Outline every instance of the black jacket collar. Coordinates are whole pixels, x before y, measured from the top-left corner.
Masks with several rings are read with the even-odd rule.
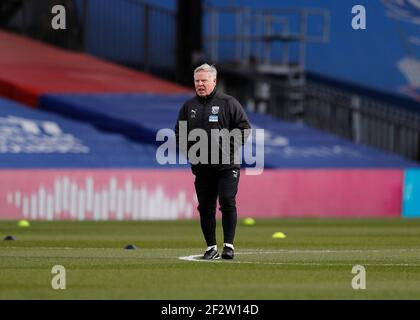
[[[217,93],[217,89],[215,87],[214,90],[209,95],[202,97],[201,97],[197,95],[197,99],[202,103],[205,103],[212,99],[216,94]]]

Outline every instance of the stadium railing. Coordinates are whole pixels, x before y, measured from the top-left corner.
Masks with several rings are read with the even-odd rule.
[[[368,92],[362,92],[349,87],[346,88],[337,84],[327,83],[316,76],[308,76],[305,89],[304,121],[311,126],[334,133],[355,142],[372,146],[394,153],[399,154],[409,159],[420,161],[420,104],[412,100]]]

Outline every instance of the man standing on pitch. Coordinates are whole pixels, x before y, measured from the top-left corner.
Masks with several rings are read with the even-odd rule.
[[[247,116],[239,102],[231,96],[218,92],[216,87],[217,79],[217,72],[216,67],[204,64],[194,70],[194,80],[196,96],[185,102],[180,111],[175,129],[178,145],[181,138],[179,134],[180,121],[186,121],[188,134],[195,129],[203,129],[208,136],[207,161],[197,163],[190,160],[193,174],[195,175],[195,188],[199,204],[200,222],[203,234],[208,247],[203,255],[203,259],[219,259],[216,240],[216,210],[217,198],[219,198],[220,209],[222,213],[222,221],[224,240],[222,259],[234,259],[234,238],[237,221],[236,198],[240,173],[240,164],[236,160],[235,153],[238,152],[238,143],[232,141],[230,136],[227,144],[222,145],[218,136],[216,140],[220,144],[216,150],[211,148],[211,141],[215,141],[212,132],[216,129],[231,132],[240,132],[240,145],[245,143],[250,126]],[[220,159],[226,155],[230,156],[228,162]],[[187,149],[191,148],[191,142],[186,141]],[[215,157],[214,152],[218,151]]]

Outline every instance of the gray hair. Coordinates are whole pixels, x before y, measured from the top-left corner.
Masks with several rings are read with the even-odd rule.
[[[210,65],[206,63],[201,65],[194,70],[194,76],[197,72],[202,71],[204,71],[209,73],[213,78],[214,79],[218,78],[217,77],[217,71],[213,64],[210,67]]]

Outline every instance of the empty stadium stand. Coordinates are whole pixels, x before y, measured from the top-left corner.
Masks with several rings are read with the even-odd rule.
[[[81,220],[134,219],[180,219],[197,217],[193,178],[187,166],[159,166],[155,158],[155,133],[162,127],[173,128],[180,105],[192,94],[191,90],[146,74],[119,67],[83,54],[68,52],[0,31],[0,94],[8,99],[2,99],[0,107],[1,130],[0,191],[1,219],[77,219]],[[242,175],[238,201],[239,216],[272,217],[321,216],[352,217],[380,216],[397,217],[401,215],[405,169],[416,169],[417,164],[402,158],[344,140],[304,126],[276,120],[270,117],[249,112],[250,119],[254,127],[265,129],[265,162],[267,169],[258,176]]]
[[[260,128],[265,130],[265,165],[269,168],[386,168],[416,167],[416,163],[406,160],[399,156],[377,150],[361,145],[357,145],[348,141],[306,126],[285,122],[266,115],[248,112],[250,120],[254,128]],[[179,110],[185,100],[189,98],[189,95],[174,95],[170,96],[147,94],[102,94],[62,95],[46,95],[40,98],[40,109],[61,114],[75,119],[93,124],[100,129],[123,134],[127,137],[142,143],[155,144],[157,130],[164,128],[174,128]]]
[[[31,106],[36,107],[40,95],[47,93],[88,93],[131,92],[164,93],[168,94],[189,92],[189,89],[167,81],[161,80],[146,73],[138,72],[116,65],[112,64],[82,53],[77,53],[64,50],[23,37],[0,31],[0,96],[4,96]]]
[[[15,169],[30,168],[34,169],[75,168],[159,168],[155,160],[155,146],[135,143],[116,133],[103,133],[88,123],[70,120],[58,115],[38,110],[32,110],[15,102],[0,97],[0,135],[1,147],[0,168]]]

